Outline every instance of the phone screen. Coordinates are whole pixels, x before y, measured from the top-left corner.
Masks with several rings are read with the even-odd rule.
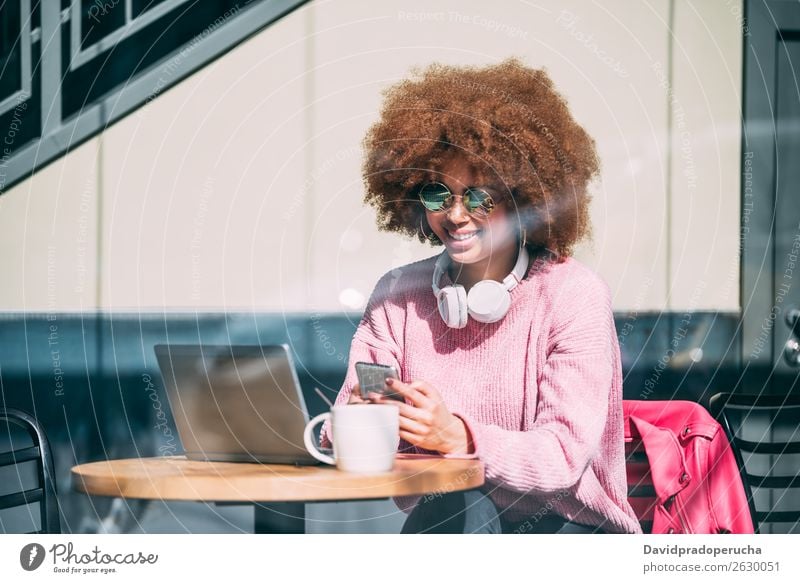
[[[359,382],[362,398],[366,399],[370,392],[381,394],[391,398],[402,400],[402,396],[390,390],[384,381],[388,378],[399,378],[394,367],[371,363],[358,362],[355,366]]]

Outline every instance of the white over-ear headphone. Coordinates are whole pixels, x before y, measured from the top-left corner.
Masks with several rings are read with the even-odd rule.
[[[481,323],[494,323],[503,318],[510,308],[511,302],[510,292],[520,283],[525,276],[529,260],[529,255],[524,245],[520,250],[513,272],[505,277],[502,283],[492,280],[483,280],[475,284],[467,294],[462,285],[456,284],[446,286],[440,289],[438,285],[446,267],[449,257],[447,251],[443,252],[436,261],[433,274],[432,288],[437,300],[439,312],[445,323],[452,328],[464,328],[467,324],[469,316]]]

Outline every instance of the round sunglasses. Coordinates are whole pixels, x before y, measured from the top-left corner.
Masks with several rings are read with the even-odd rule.
[[[453,205],[457,195],[453,194],[445,184],[436,181],[423,185],[419,192],[419,198],[427,210],[434,212],[444,212],[450,209]],[[487,217],[496,205],[491,196],[486,190],[476,187],[468,187],[461,196],[463,205],[469,214],[479,217]]]

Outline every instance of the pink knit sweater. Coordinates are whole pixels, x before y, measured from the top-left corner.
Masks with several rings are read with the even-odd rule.
[[[335,403],[346,403],[357,380],[353,364],[359,360],[396,366],[403,381],[425,380],[440,391],[450,411],[463,419],[472,437],[476,455],[485,463],[486,483],[483,489],[510,520],[524,520],[547,508],[569,519],[588,525],[601,525],[606,531],[636,533],[642,532],[627,498],[622,415],[622,372],[609,288],[597,274],[571,257],[560,263],[535,260],[523,282],[512,291],[512,305],[507,315],[495,324],[481,324],[471,318],[464,329],[449,329],[440,317],[430,286],[436,256],[389,271],[378,282],[352,341],[347,376]],[[416,499],[397,499],[400,506],[407,512]],[[329,444],[327,426],[323,428],[322,442]],[[442,285],[450,283],[446,274]]]

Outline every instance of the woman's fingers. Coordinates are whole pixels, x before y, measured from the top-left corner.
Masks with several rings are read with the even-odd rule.
[[[360,385],[356,383],[353,388],[350,395],[348,400],[348,404],[355,404],[364,403],[368,402],[361,397]]]
[[[413,419],[400,415],[399,422],[400,431],[416,435],[420,437],[424,437],[430,433],[430,426],[425,425]]]
[[[399,433],[399,437],[412,445],[417,446],[421,445],[424,440],[422,437],[417,434],[406,431],[401,429]]]
[[[374,401],[380,404],[387,404],[398,407],[401,416],[405,416],[409,418],[429,423],[432,419],[432,415],[429,411],[414,406],[398,400],[374,393],[370,393],[370,397],[375,396]]]
[[[416,387],[411,384],[407,384],[397,379],[387,379],[387,383],[393,390],[409,400],[414,405],[418,407],[425,408],[429,407],[431,404],[429,399]]]
[[[399,412],[399,423],[400,429],[419,436],[426,436],[430,434],[432,430],[433,415],[430,411],[418,408],[408,404],[382,396],[376,396],[375,402],[381,404],[389,404],[398,408]],[[376,395],[372,392],[369,396]]]
[[[401,416],[417,421],[425,425],[431,425],[433,420],[433,416],[431,412],[425,409],[421,409],[405,403],[398,403],[397,406],[399,407]]]
[[[439,393],[424,381],[415,381],[411,383],[410,382],[410,386],[418,391],[423,395],[430,398],[435,398]]]

